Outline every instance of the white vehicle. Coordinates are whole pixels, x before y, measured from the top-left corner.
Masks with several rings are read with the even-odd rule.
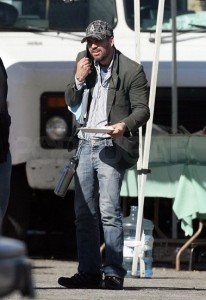
[[[95,19],[104,19],[114,26],[115,44],[118,49],[130,58],[135,59],[134,6],[134,0],[87,0],[73,1],[51,0],[5,0],[0,2],[0,55],[7,69],[9,90],[8,95],[9,110],[12,121],[10,133],[10,141],[13,166],[10,204],[6,220],[5,234],[21,237],[29,227],[29,220],[34,219],[39,222],[38,212],[32,206],[32,201],[36,201],[34,207],[40,205],[40,211],[47,212],[53,192],[60,170],[68,160],[67,142],[71,134],[73,118],[64,103],[64,93],[68,78],[72,72],[77,53],[84,49],[85,45],[80,42],[85,33],[86,26]],[[178,126],[181,125],[191,132],[201,131],[206,124],[205,114],[206,74],[206,1],[190,0],[177,1],[177,14],[176,18],[177,32],[177,74],[178,96]],[[154,123],[171,129],[172,46],[171,0],[166,0],[164,18],[156,98],[156,105],[154,117]],[[154,42],[158,0],[141,0],[141,38],[141,60],[150,82],[152,62],[154,51]]]

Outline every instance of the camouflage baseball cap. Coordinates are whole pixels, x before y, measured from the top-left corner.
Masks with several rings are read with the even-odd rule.
[[[90,37],[95,38],[99,40],[103,40],[104,39],[108,36],[108,37],[113,36],[113,30],[111,26],[106,22],[101,20],[97,20],[90,23],[86,29],[86,37],[83,38],[81,42],[82,43],[83,43]]]

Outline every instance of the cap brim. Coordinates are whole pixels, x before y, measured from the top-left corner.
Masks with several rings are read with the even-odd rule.
[[[84,43],[86,41],[87,37],[84,37],[81,41],[81,43]]]
[[[103,37],[99,35],[100,36],[96,35],[89,35],[85,37],[81,40],[81,43],[84,43],[87,39],[88,38],[93,38],[98,40],[102,40],[105,38]]]

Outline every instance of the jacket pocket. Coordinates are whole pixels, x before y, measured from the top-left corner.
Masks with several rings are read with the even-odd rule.
[[[139,139],[137,135],[134,136],[126,137],[125,136],[113,139],[113,143],[116,149],[116,153],[118,154],[119,160],[118,164],[119,164],[121,168],[127,169],[135,165],[139,157]]]

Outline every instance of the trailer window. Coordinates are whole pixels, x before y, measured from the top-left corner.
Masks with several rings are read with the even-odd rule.
[[[178,90],[178,125],[179,129],[182,126],[191,133],[195,133],[202,130],[206,125],[206,116],[205,118],[206,104],[205,98],[206,92],[206,88],[200,87],[179,87]],[[172,104],[171,95],[171,88],[157,88],[156,95],[154,115],[154,123],[158,125],[162,126],[168,129],[168,132],[171,132],[171,114],[172,116],[171,109]]]
[[[182,1],[177,1],[176,24],[178,31],[205,30],[206,28],[206,0],[180,0]],[[156,29],[156,23],[158,6],[159,0],[140,0],[140,25],[142,31],[151,31]],[[129,27],[134,30],[134,0],[124,0],[125,14],[126,21]],[[163,31],[171,31],[172,27],[171,16],[171,0],[165,0],[165,4],[163,26]]]
[[[45,29],[57,30],[67,32],[80,32],[84,31],[89,23],[96,19],[102,19],[110,23],[114,28],[117,20],[115,0],[106,0],[102,1],[92,0],[87,0],[73,1],[65,3],[63,0],[23,0],[15,1],[9,0],[0,1],[0,30],[5,30],[5,26],[10,29],[14,28],[14,30],[21,29]]]

